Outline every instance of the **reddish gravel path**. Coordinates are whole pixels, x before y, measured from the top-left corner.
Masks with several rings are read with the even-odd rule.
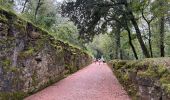
[[[109,67],[105,64],[99,65],[94,63],[68,77],[49,87],[25,99],[26,100],[130,100],[130,99],[126,92],[119,83],[116,78],[113,74]]]

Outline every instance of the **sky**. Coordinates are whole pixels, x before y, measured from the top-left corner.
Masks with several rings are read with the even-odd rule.
[[[62,2],[64,0],[57,0],[58,2]]]

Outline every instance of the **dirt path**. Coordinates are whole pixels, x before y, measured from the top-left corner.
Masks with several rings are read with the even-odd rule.
[[[125,91],[119,83],[116,78],[112,73],[112,72],[109,67],[105,64],[99,65],[94,63],[68,77],[49,87],[25,99],[26,100],[130,100],[130,99]]]

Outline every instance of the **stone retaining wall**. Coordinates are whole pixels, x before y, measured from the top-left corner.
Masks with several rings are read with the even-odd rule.
[[[170,63],[170,58],[157,58],[153,59],[147,59],[135,61],[121,60],[116,60],[110,61],[110,64],[113,69],[114,72],[117,77],[126,90],[132,98],[134,100],[170,100]]]
[[[71,46],[67,43],[65,43],[59,40],[56,40],[51,36],[47,32],[24,20],[12,13],[1,8],[0,9],[0,100],[19,100],[26,96],[35,92],[61,79],[67,75],[72,73],[82,68],[91,63],[91,57],[85,52],[78,48]]]

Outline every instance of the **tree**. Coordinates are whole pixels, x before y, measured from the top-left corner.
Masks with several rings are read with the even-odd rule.
[[[115,41],[115,38],[112,37],[115,37],[115,34],[111,34],[108,33],[104,34],[96,35],[93,40],[94,41],[87,44],[87,49],[92,52],[92,53],[96,58],[100,58],[102,55],[105,59],[110,60],[111,60],[115,58],[116,52],[114,51],[117,51],[113,48],[115,48],[115,45],[113,41]]]
[[[132,42],[131,32],[129,27],[128,24],[127,19],[126,21],[127,18],[125,16],[126,20],[125,18],[125,24],[124,22],[125,26],[126,31],[127,29],[128,35],[129,43],[131,47],[133,52],[136,59],[138,59],[138,56],[134,46]]]
[[[35,11],[35,16],[34,14],[35,18],[35,22],[36,21],[37,15],[39,9],[43,3],[42,0],[38,0],[37,5]]]
[[[108,1],[98,0],[96,3],[96,0],[78,0],[75,2],[66,2],[64,6],[63,4],[62,10],[63,8],[63,14],[70,17],[72,21],[74,21],[77,25],[80,30],[80,36],[85,39],[90,40],[92,40],[95,34],[97,34],[101,33],[101,30],[108,27],[109,25],[114,23],[115,21],[115,20],[119,20],[123,15],[124,14],[129,17],[129,19],[134,27],[136,31],[138,41],[139,41],[141,48],[145,57],[150,57],[150,55],[144,42],[143,41],[140,30],[137,23],[132,11],[127,0],[114,0]],[[116,19],[115,18],[116,15]]]
[[[160,56],[163,57],[165,56],[165,42],[164,44],[165,36],[165,27],[166,19],[168,18],[167,13],[168,15],[169,5],[169,1],[167,0],[156,0],[158,1],[154,1],[152,5],[153,5],[152,10],[153,8],[154,15],[156,15],[158,20],[157,22],[159,23],[159,36],[160,36],[159,41],[160,43],[159,42],[160,46]]]
[[[120,35],[121,31],[120,33],[121,27],[119,23],[116,23],[116,27],[112,30],[115,31],[112,33],[115,33],[115,58],[118,59],[122,58],[121,55],[121,46],[120,39]]]
[[[130,8],[128,3],[127,0],[123,0],[124,2],[125,7],[127,11],[128,16],[134,27],[136,31],[137,38],[140,44],[142,51],[145,56],[145,57],[149,58],[150,56],[149,52],[148,51],[147,47],[146,47],[141,35],[141,32],[138,25],[134,16],[131,8]]]
[[[164,45],[164,41],[165,31],[165,27],[164,29],[165,25],[165,14],[164,16],[165,12],[165,9],[161,9],[161,8],[159,9],[163,12],[161,17],[160,18],[160,51],[161,55],[159,56],[164,57],[165,55],[165,54],[164,47],[165,49]],[[159,1],[160,7],[164,6],[165,5],[165,1],[163,0],[164,1]]]
[[[152,38],[151,40],[152,36],[151,27],[151,22],[157,17],[150,13],[152,12],[151,9],[151,4],[150,6],[151,2],[150,0],[147,1],[143,1],[142,7],[141,10],[142,18],[144,19],[148,26],[148,34],[149,32],[148,37],[148,41],[150,53],[150,56],[153,57],[152,46]],[[145,16],[145,13],[147,13],[147,16]],[[151,18],[146,18],[149,16]],[[147,12],[144,11],[147,10]]]
[[[25,10],[26,6],[29,1],[30,0],[25,0],[22,11],[22,14]]]

